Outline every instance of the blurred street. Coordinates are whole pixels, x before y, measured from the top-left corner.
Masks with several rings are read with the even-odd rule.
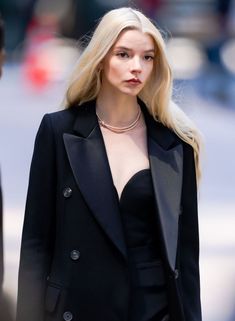
[[[205,146],[202,156],[202,179],[199,191],[200,257],[202,303],[203,313],[203,321],[235,321],[235,170],[234,162],[235,152],[235,0],[174,1],[176,0],[117,0],[117,6],[136,5],[157,23],[166,40],[168,58],[172,68],[175,80],[174,89],[174,99],[190,117],[201,131],[204,138]],[[5,266],[4,289],[12,299],[12,308],[14,312],[17,292],[17,278],[21,236],[30,165],[36,132],[44,114],[63,109],[63,97],[66,87],[66,80],[82,49],[84,35],[89,36],[92,29],[104,12],[114,7],[113,2],[108,0],[60,0],[55,2],[43,0],[0,0],[0,12],[5,22],[5,47],[7,54],[7,62],[3,69],[3,76],[0,82],[0,162],[4,211],[4,246]]]
[[[185,94],[181,99],[185,110],[195,121],[203,133],[205,141],[205,150],[203,162],[203,180],[200,188],[199,205],[201,241],[201,278],[204,321],[231,321],[230,316],[234,309],[235,287],[235,237],[234,233],[235,219],[235,169],[234,165],[235,151],[235,109],[230,109],[223,106],[201,98],[197,95],[193,84],[185,82],[183,90]],[[4,214],[5,262],[6,266],[5,273],[5,288],[11,295],[15,302],[16,294],[20,240],[29,170],[35,135],[43,114],[49,112],[55,111],[60,109],[66,83],[61,82],[52,85],[42,92],[28,89],[22,75],[22,68],[18,65],[7,65],[4,70],[4,77],[0,85],[1,105],[0,132],[0,152],[4,197]]]

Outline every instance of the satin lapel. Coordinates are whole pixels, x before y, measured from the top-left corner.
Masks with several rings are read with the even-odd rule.
[[[125,242],[120,217],[118,199],[115,194],[112,178],[103,139],[95,114],[85,114],[81,112],[81,116],[78,120],[80,131],[90,131],[89,135],[85,138],[77,135],[68,134],[64,134],[64,142],[71,167],[75,178],[81,192],[88,206],[98,222],[108,237],[112,240],[115,245],[123,255],[125,257],[127,257]]]
[[[175,268],[177,248],[178,232],[178,220],[180,212],[180,206],[182,182],[182,146],[178,145],[168,151],[163,150],[153,139],[149,138],[149,156],[156,201],[162,233],[163,238],[168,261],[171,268]]]
[[[181,143],[175,134],[161,124],[155,121],[148,113],[145,106],[142,105],[142,109],[144,113],[147,127],[148,137],[148,150],[153,183],[157,209],[166,254],[168,262],[172,270],[174,270],[176,261],[178,234],[178,221],[180,212],[180,208],[183,170],[183,148]]]

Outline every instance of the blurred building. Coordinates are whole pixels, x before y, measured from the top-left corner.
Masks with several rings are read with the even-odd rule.
[[[62,78],[65,73],[58,74],[57,61],[62,65],[61,59],[55,59],[53,66],[53,77],[48,77],[48,72],[44,70],[48,64],[43,65],[48,59],[32,59],[32,49],[39,52],[43,56],[41,49],[49,46],[48,40],[60,39],[60,44],[66,39],[73,39],[75,42],[69,44],[70,48],[75,49],[77,43],[77,54],[79,54],[79,41],[85,39],[87,40],[97,24],[100,18],[106,11],[123,6],[132,6],[140,9],[155,22],[162,31],[168,43],[168,53],[176,81],[183,79],[197,79],[198,88],[202,95],[219,99],[231,106],[235,96],[234,92],[235,82],[234,78],[235,72],[233,60],[235,53],[235,0],[117,0],[113,1],[105,0],[92,0],[86,1],[78,0],[0,0],[0,8],[6,24],[6,48],[8,55],[8,60],[11,58],[27,60],[31,65],[29,69],[35,83],[43,83],[47,77],[49,82]],[[59,49],[61,54],[61,46],[52,47],[50,42],[51,51]],[[200,86],[200,77],[204,77],[203,86]],[[33,69],[36,65],[41,67],[34,73]],[[63,65],[70,64],[66,58]]]

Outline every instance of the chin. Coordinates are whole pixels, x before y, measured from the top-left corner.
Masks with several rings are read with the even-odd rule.
[[[125,90],[121,91],[122,93],[129,96],[133,96],[133,97],[138,95],[141,90]]]

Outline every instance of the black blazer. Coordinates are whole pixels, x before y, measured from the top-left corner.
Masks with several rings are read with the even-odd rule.
[[[130,290],[126,247],[116,197],[113,191],[113,183],[103,140],[95,112],[95,100],[79,106],[44,116],[37,134],[31,168],[22,240],[18,296],[17,321],[57,321],[61,320],[92,321],[128,321],[128,306]],[[196,184],[193,151],[191,147],[179,139],[174,133],[152,118],[141,101],[147,127],[149,157],[157,209],[156,214],[161,238],[171,321],[201,321],[199,275],[199,249]]]

